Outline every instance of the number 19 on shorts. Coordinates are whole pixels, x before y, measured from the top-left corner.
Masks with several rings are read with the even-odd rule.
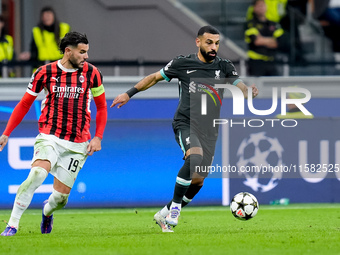
[[[79,164],[79,160],[72,158],[70,158],[70,162],[68,168],[68,170],[72,172],[76,172]]]

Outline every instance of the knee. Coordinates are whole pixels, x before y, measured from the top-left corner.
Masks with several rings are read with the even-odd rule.
[[[29,178],[43,180],[47,177],[48,173],[46,169],[41,167],[32,167],[29,174]]]
[[[32,168],[27,178],[22,184],[22,186],[30,189],[33,188],[34,190],[38,188],[44,181],[46,178],[48,174],[48,173],[44,168],[40,167],[32,167]]]
[[[190,154],[188,158],[186,159],[189,160],[191,167],[199,166],[203,160],[203,156],[200,154]]]
[[[204,185],[204,178],[193,178],[191,184],[191,185],[195,185],[201,187]]]

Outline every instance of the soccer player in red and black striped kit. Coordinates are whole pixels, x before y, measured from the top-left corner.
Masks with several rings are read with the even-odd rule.
[[[101,142],[107,120],[107,107],[101,73],[97,68],[87,62],[89,45],[86,35],[76,32],[68,32],[60,43],[60,49],[63,54],[62,59],[40,67],[33,75],[25,94],[12,113],[5,130],[0,138],[0,152],[8,142],[9,135],[22,120],[40,92],[44,90],[46,97],[42,102],[41,115],[38,122],[39,128],[39,134],[36,138],[31,171],[27,178],[20,186],[17,193],[8,225],[1,235],[6,236],[13,236],[17,232],[20,218],[31,202],[34,192],[44,181],[50,172],[54,177],[54,181],[52,194],[44,203],[42,215],[41,230],[43,234],[52,232],[53,222],[53,212],[64,207],[67,203],[70,192],[78,173],[84,164],[88,155],[92,155],[95,152],[101,150]],[[91,141],[90,126],[90,104],[92,96],[97,109],[95,135]]]

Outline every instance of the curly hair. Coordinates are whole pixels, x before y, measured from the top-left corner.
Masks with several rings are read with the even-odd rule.
[[[62,38],[60,43],[59,46],[60,51],[64,54],[65,50],[66,47],[71,46],[77,47],[77,45],[81,43],[86,44],[88,44],[88,40],[86,34],[82,34],[78,32],[73,31],[66,34],[65,37]]]

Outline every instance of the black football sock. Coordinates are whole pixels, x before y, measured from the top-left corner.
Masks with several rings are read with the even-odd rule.
[[[191,203],[191,201],[200,190],[200,189],[204,186],[200,185],[191,184],[188,189],[183,198],[182,203],[182,207],[186,206],[190,201]]]
[[[183,197],[186,193],[191,183],[191,178],[196,166],[199,166],[202,161],[203,157],[201,155],[197,154],[192,154],[187,157],[184,164],[180,170],[177,176],[176,181],[172,202],[180,204],[182,201]]]
[[[183,207],[187,205],[187,204],[191,202],[191,201],[200,190],[203,186],[200,186],[191,184],[188,189],[185,195],[182,200],[181,205]],[[172,200],[167,204],[167,207],[169,210],[172,202]]]

